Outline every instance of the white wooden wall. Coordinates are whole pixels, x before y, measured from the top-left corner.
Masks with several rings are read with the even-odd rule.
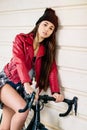
[[[78,97],[78,111],[77,116],[74,116],[74,110],[69,116],[62,118],[61,118],[57,115],[61,112],[64,112],[67,108],[66,104],[62,103],[57,104],[53,103],[49,103],[42,112],[41,120],[45,123],[50,130],[87,130],[87,77],[87,0],[34,0],[0,0],[0,70],[2,70],[3,66],[9,61],[11,57],[11,53],[12,43],[14,39],[15,35],[21,32],[27,33],[28,32],[34,27],[35,23],[42,14],[46,7],[51,7],[55,9],[58,16],[59,16],[60,22],[60,26],[59,31],[57,35],[58,46],[57,47],[57,59],[56,57],[59,72],[59,76],[61,85],[61,89],[62,89],[66,98],[68,98],[72,99],[74,95]]]

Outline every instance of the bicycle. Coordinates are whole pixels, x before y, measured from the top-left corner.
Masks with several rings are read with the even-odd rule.
[[[44,104],[48,103],[48,101],[55,101],[55,98],[47,95],[39,95],[39,97],[38,101],[34,104],[33,104],[35,96],[35,92],[34,91],[31,95],[27,94],[26,93],[26,98],[25,98],[27,103],[24,109],[20,109],[19,112],[25,112],[27,109],[31,110],[31,108],[34,112],[34,114],[30,122],[27,126],[27,128],[22,129],[24,130],[48,130],[45,126],[45,125],[41,123],[40,118],[40,111],[44,108]],[[59,116],[62,117],[67,116],[71,111],[74,104],[74,107],[75,115],[77,115],[77,102],[78,98],[77,97],[73,97],[73,99],[72,100],[66,99],[65,99],[62,101],[68,104],[68,108],[66,112],[64,113],[60,113]]]
[[[38,101],[34,104],[35,93],[34,91],[31,95],[27,94],[26,93],[23,88],[24,87],[20,86],[17,88],[18,93],[26,100],[26,107],[25,105],[24,109],[20,109],[19,112],[24,112],[28,109],[31,110],[31,108],[34,112],[33,116],[30,122],[25,129],[25,127],[21,130],[48,130],[45,126],[45,125],[41,123],[40,118],[40,111],[44,108],[44,104],[48,103],[48,101],[55,101],[55,98],[47,95],[39,95]],[[73,98],[72,100],[66,99],[63,100],[63,102],[67,103],[68,107],[67,111],[64,113],[60,113],[59,116],[62,117],[67,116],[71,111],[74,104],[74,107],[75,115],[77,115],[77,102],[78,98],[77,97],[73,97]],[[3,114],[1,114],[0,122],[1,122]],[[35,88],[36,83],[34,83],[33,86]],[[2,106],[1,104],[1,108],[3,108]]]

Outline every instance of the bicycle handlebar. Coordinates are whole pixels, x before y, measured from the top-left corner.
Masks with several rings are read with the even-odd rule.
[[[63,102],[67,103],[68,107],[67,111],[64,113],[60,113],[59,116],[62,117],[67,116],[70,112],[72,109],[73,103],[74,105],[75,116],[76,114],[77,116],[77,102],[78,98],[77,97],[73,97],[73,99],[72,100],[66,99],[63,100]],[[57,100],[53,97],[51,97],[47,95],[40,95],[39,98],[39,100],[43,100],[45,104],[46,103],[49,101],[53,101]]]
[[[67,111],[64,113],[60,113],[59,116],[62,117],[67,116],[70,112],[72,109],[73,104],[74,106],[75,115],[77,115],[77,102],[78,98],[77,97],[73,97],[73,99],[72,100],[68,99],[64,99],[63,102],[67,103],[68,107]],[[27,94],[26,97],[26,101],[27,103],[24,109],[20,109],[19,112],[24,112],[28,109],[31,110],[33,102],[34,102],[35,94],[35,93],[34,91],[31,95]],[[38,101],[42,100],[44,102],[42,103],[47,103],[49,101],[55,101],[56,99],[54,97],[46,95],[39,95],[39,97]]]

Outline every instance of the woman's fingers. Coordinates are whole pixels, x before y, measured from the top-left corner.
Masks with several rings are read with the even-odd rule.
[[[53,96],[56,100],[56,102],[62,102],[64,100],[64,96],[62,94],[54,93]]]

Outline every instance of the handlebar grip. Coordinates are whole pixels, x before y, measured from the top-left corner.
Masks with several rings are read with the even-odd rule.
[[[53,97],[46,95],[39,95],[39,100],[43,100],[44,103],[48,103],[48,101],[53,101],[57,100]]]
[[[37,93],[33,92],[31,96],[31,98],[30,102],[28,106],[28,107],[30,111],[35,98],[35,94]]]
[[[26,103],[27,102],[25,107],[22,109],[17,110],[21,113],[26,111],[27,109],[31,110],[32,105],[34,101],[35,95],[37,93],[33,92],[31,95],[27,94],[27,98],[26,101],[27,99]]]

